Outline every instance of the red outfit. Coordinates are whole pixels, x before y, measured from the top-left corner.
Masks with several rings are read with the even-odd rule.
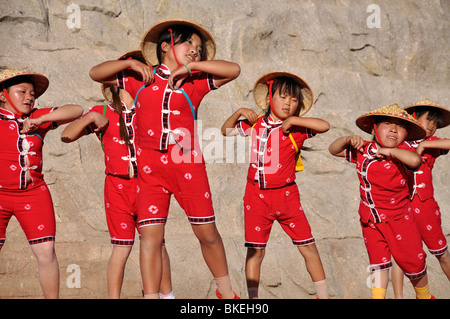
[[[118,86],[130,93],[134,99],[138,93],[136,105],[136,116],[137,120],[136,141],[138,146],[137,157],[139,170],[138,179],[138,215],[139,227],[159,223],[165,223],[168,213],[170,197],[172,193],[185,210],[191,223],[207,223],[214,222],[214,214],[212,206],[211,195],[202,153],[199,146],[195,123],[189,102],[180,90],[171,90],[168,86],[168,79],[171,73],[165,65],[161,65],[156,70],[154,83],[142,89],[143,83],[137,80],[138,76],[132,71],[126,70],[118,74]],[[213,76],[205,73],[199,72],[186,79],[181,87],[188,96],[196,113],[203,97],[211,90],[216,89]]]
[[[23,121],[29,118],[37,118],[52,111],[57,108],[33,109],[30,114],[23,118],[16,119],[13,113],[0,107],[0,231],[0,245],[4,243],[7,225],[12,215],[16,216],[24,231],[30,244],[48,241],[54,241],[55,233],[55,220],[51,196],[43,178],[42,169],[42,148],[44,138],[48,131],[57,127],[57,123],[46,123],[37,130],[28,134],[19,133],[23,126]]]
[[[288,134],[283,134],[281,128],[282,121],[274,123],[272,117],[259,117],[253,128],[247,120],[239,121],[236,126],[240,135],[245,136],[250,135],[252,139],[251,158],[247,178],[247,184],[244,199],[245,225],[245,247],[264,248],[268,240],[273,223],[276,219],[291,238],[294,244],[302,246],[311,244],[315,242],[311,232],[310,226],[301,205],[298,189],[295,183],[295,165],[297,153],[295,147]],[[297,146],[300,150],[304,141],[313,135],[309,129],[299,128],[291,133]]]
[[[109,105],[106,106],[106,111],[105,115],[109,121],[108,129],[102,134],[102,141],[104,149],[106,179],[105,177],[104,195],[106,218],[109,231],[112,245],[129,246],[134,244],[135,230],[137,226],[137,162],[135,145],[134,141],[135,131],[135,107],[128,109],[122,102],[122,114],[128,133],[131,144],[127,145],[120,137],[119,118],[119,114]],[[105,105],[99,105],[94,107],[88,112],[104,113]],[[130,164],[133,171],[133,178],[129,177]]]
[[[432,255],[441,255],[448,250],[448,246],[447,241],[441,226],[441,215],[439,206],[434,197],[434,189],[432,181],[432,169],[437,158],[441,155],[447,154],[449,150],[431,149],[425,149],[422,155],[424,160],[420,168],[414,172],[413,181],[412,205],[415,213],[415,219],[421,234],[422,238]],[[425,140],[439,140],[438,137],[432,136],[426,139],[404,143],[410,147],[416,149],[421,142]]]
[[[168,79],[171,73],[165,65],[161,65],[156,70],[154,83],[143,89],[139,93],[136,105],[137,111],[137,136],[138,146],[143,149],[148,149],[167,150],[171,141],[171,137],[185,149],[199,149],[195,124],[190,106],[186,98],[181,91],[177,90],[173,91],[168,86]],[[194,107],[196,113],[200,103],[205,95],[211,90],[215,89],[213,75],[199,72],[194,74],[183,82],[182,88],[188,95]],[[134,98],[143,85],[142,82],[136,79],[136,73],[130,70],[126,70],[118,74],[118,87],[126,90]]]
[[[426,273],[425,254],[422,248],[419,232],[415,224],[409,197],[408,174],[411,174],[402,163],[396,160],[381,160],[375,157],[378,150],[376,142],[366,142],[363,154],[350,146],[346,149],[346,159],[350,162],[355,163],[360,185],[360,192],[361,200],[359,211],[364,238],[372,270],[386,269],[392,267],[391,254],[409,278],[419,278]]]

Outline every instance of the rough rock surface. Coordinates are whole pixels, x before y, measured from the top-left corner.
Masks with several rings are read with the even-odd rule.
[[[48,107],[71,102],[80,104],[86,109],[104,102],[98,84],[89,79],[88,72],[92,66],[108,59],[114,59],[126,51],[139,48],[142,35],[153,23],[170,18],[183,18],[199,22],[214,35],[217,43],[217,59],[231,60],[240,64],[242,71],[238,79],[207,96],[202,103],[199,115],[204,149],[219,229],[224,240],[234,290],[243,297],[247,297],[244,272],[243,219],[242,201],[248,164],[231,153],[239,142],[222,138],[218,130],[226,118],[240,106],[255,108],[251,90],[258,75],[275,70],[286,70],[300,75],[312,86],[316,102],[309,115],[323,118],[331,123],[330,131],[305,142],[310,150],[302,152],[306,169],[296,175],[303,206],[310,222],[325,269],[331,298],[370,298],[370,291],[366,285],[368,260],[357,216],[359,199],[358,182],[353,166],[330,155],[326,147],[337,137],[352,134],[362,134],[354,124],[356,117],[367,111],[392,103],[405,106],[427,97],[449,108],[450,2],[445,0],[363,1],[341,0],[280,0],[275,3],[267,0],[235,1],[206,1],[164,0],[158,1],[120,0],[18,0],[2,2],[0,16],[0,68],[28,69],[48,75],[51,87],[39,100],[40,106]],[[93,135],[72,144],[61,143],[60,128],[47,135],[44,150],[44,174],[53,196],[57,222],[57,254],[60,266],[62,298],[107,298],[106,267],[111,250],[103,207],[104,167],[102,149]],[[173,201],[166,229],[166,245],[171,258],[174,291],[178,298],[214,298],[214,282],[201,256],[199,245],[181,208]],[[262,268],[261,298],[315,298],[313,286],[302,258],[285,233],[275,223]],[[18,222],[13,217],[7,229],[7,241],[0,254],[0,298],[40,298],[42,294],[38,283],[36,262]],[[447,155],[437,161],[434,171],[435,193],[443,215],[442,228],[450,240],[449,159]],[[140,298],[141,290],[137,241],[127,265],[122,298]],[[428,254],[430,290],[439,298],[450,298],[450,286],[436,259]],[[80,27],[68,29],[74,12],[69,6],[73,1],[80,9]],[[367,8],[374,2],[380,7],[380,28],[370,28],[374,11]],[[70,288],[73,264],[80,266],[80,288]],[[411,285],[405,280],[405,298],[415,298]],[[438,136],[450,138],[450,128],[438,131]],[[387,297],[393,298],[391,285]]]

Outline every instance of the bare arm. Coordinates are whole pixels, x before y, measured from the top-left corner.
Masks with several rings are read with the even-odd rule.
[[[231,62],[220,60],[211,60],[207,61],[190,62],[187,65],[191,71],[201,71],[215,76],[215,85],[219,87],[233,80],[239,76],[240,72],[240,68],[238,64]],[[173,71],[168,81],[169,85],[172,89],[180,87],[182,82],[186,79],[189,74],[188,69],[183,65]]]
[[[389,157],[397,159],[403,163],[410,168],[414,169],[419,167],[421,164],[422,160],[420,156],[415,152],[403,149],[393,148],[380,148],[377,153],[376,156],[380,158],[388,158],[389,160]]]
[[[424,150],[428,148],[432,148],[446,150],[450,150],[450,139],[440,139],[438,140],[424,141],[420,143],[416,150],[416,152],[420,155],[422,154]]]
[[[256,122],[258,117],[256,113],[252,110],[247,108],[240,108],[227,119],[224,123],[221,129],[222,134],[225,136],[233,136],[238,134],[237,131],[236,127],[235,127],[237,122],[241,116],[245,117],[252,124]]]
[[[344,157],[345,155],[345,150],[349,144],[350,145],[359,151],[363,151],[364,144],[364,140],[359,136],[355,135],[353,136],[346,136],[339,138],[332,143],[329,147],[329,152],[334,156],[340,157]]]
[[[61,140],[66,143],[74,142],[75,141],[88,133],[86,127],[90,126],[94,126],[94,132],[98,132],[106,130],[109,122],[107,118],[101,114],[96,112],[90,112],[83,117],[78,120],[73,122],[67,126],[64,130],[61,135]]]
[[[316,133],[323,133],[328,131],[330,127],[329,123],[327,121],[317,118],[307,118],[295,116],[292,116],[283,121],[282,128],[284,133],[290,133],[293,126],[304,127],[312,130]]]
[[[73,121],[81,116],[83,112],[83,108],[79,105],[72,104],[68,104],[58,108],[51,112],[43,115],[37,118],[29,119],[25,120],[23,126],[22,133],[28,133],[34,131],[44,124],[50,122],[56,122],[60,125]]]
[[[90,76],[94,81],[103,83],[116,85],[116,74],[124,70],[129,68],[133,70],[138,73],[141,77],[143,82],[147,85],[152,83],[154,79],[153,72],[151,67],[137,60],[131,59],[126,60],[113,60],[104,62],[97,65],[92,68],[89,73]]]

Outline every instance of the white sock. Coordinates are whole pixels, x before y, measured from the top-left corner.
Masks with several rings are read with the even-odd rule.
[[[315,287],[316,292],[319,299],[329,299],[328,291],[327,288],[326,279],[323,280],[315,282],[313,282]]]
[[[160,294],[160,299],[176,299],[174,295],[174,293],[172,290],[170,293],[166,295],[161,293]]]
[[[232,299],[234,298],[234,294],[232,290],[231,283],[229,276],[230,275],[225,275],[227,276],[219,277],[215,277],[214,279],[218,288],[219,292],[224,299]]]

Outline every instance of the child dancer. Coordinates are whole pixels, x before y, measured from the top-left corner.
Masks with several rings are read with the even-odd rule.
[[[54,129],[59,125],[72,121],[81,116],[83,109],[78,105],[66,105],[59,107],[36,109],[34,101],[45,92],[49,84],[48,79],[43,75],[31,72],[7,69],[0,73],[0,133],[1,137],[0,148],[0,251],[4,245],[7,225],[11,217],[15,216],[22,228],[29,242],[31,249],[37,260],[39,281],[45,298],[59,298],[59,268],[54,246],[56,226],[53,205],[50,192],[43,178],[42,169],[42,149],[45,136],[49,130]]]
[[[414,216],[423,240],[432,255],[436,256],[446,276],[450,281],[450,256],[446,238],[442,231],[441,222],[441,215],[439,206],[434,197],[434,190],[432,180],[432,169],[437,158],[441,155],[447,154],[450,149],[450,140],[438,138],[434,135],[437,129],[445,127],[450,124],[450,111],[439,105],[427,99],[403,108],[416,119],[426,132],[425,138],[406,142],[409,147],[413,147],[417,152],[424,159],[420,168],[414,172],[413,182],[412,206],[415,212]],[[392,276],[395,298],[403,298],[403,272],[394,263]]]
[[[104,195],[106,216],[113,249],[108,265],[107,274],[109,298],[119,298],[123,281],[125,265],[134,243],[135,231],[137,227],[137,176],[138,172],[136,160],[136,150],[134,138],[135,134],[135,116],[136,110],[133,99],[127,92],[114,86],[102,85],[102,91],[105,97],[112,104],[95,106],[79,120],[68,125],[62,134],[61,139],[66,142],[72,142],[84,135],[95,132],[101,140],[105,155],[106,174]],[[161,298],[174,298],[171,284],[170,267],[170,260],[164,245],[162,249],[163,261],[163,276],[160,294]],[[118,58],[118,60],[135,59],[145,64],[145,60],[140,51],[130,51]]]
[[[429,292],[425,261],[426,255],[422,248],[421,237],[414,220],[413,212],[409,198],[408,178],[409,170],[417,170],[420,166],[422,158],[412,150],[398,148],[406,139],[413,140],[424,138],[425,132],[415,119],[397,105],[393,104],[360,116],[356,121],[356,125],[364,131],[374,136],[374,141],[370,142],[365,141],[359,136],[348,136],[339,138],[329,146],[329,150],[332,155],[346,158],[350,163],[355,163],[360,184],[360,192],[361,200],[359,209],[360,221],[365,244],[368,252],[371,270],[375,279],[374,287],[371,288],[372,299],[385,299],[389,278],[389,269],[392,265],[391,254],[410,280],[415,289],[417,298],[422,299],[428,299],[433,298]]]
[[[232,292],[224,246],[215,224],[215,218],[209,185],[195,127],[195,119],[200,102],[209,91],[216,89],[236,78],[240,72],[239,66],[232,62],[212,60],[215,54],[215,42],[209,32],[195,23],[183,20],[169,20],[158,23],[147,31],[141,43],[141,48],[146,59],[150,65],[157,65],[154,76],[152,68],[136,60],[108,61],[94,67],[90,73],[92,79],[105,83],[113,84],[129,92],[137,101],[137,127],[136,136],[138,148],[138,222],[141,233],[140,258],[145,297],[156,298],[160,289],[161,275],[161,247],[172,193],[188,216],[195,234],[199,240],[203,256],[218,285],[216,293],[219,298],[231,298],[238,297]]]
[[[276,219],[291,238],[305,260],[307,269],[315,286],[318,298],[323,299],[328,298],[328,294],[324,271],[311,229],[301,205],[298,188],[295,182],[296,161],[304,141],[316,134],[328,131],[329,125],[326,121],[316,118],[306,118],[302,116],[312,108],[313,96],[310,87],[299,77],[289,72],[272,72],[259,77],[254,86],[254,97],[257,105],[267,113],[259,118],[253,110],[242,108],[237,110],[222,126],[222,135],[231,135],[251,136],[252,143],[251,161],[248,172],[244,201],[245,223],[245,244],[247,248],[246,267],[246,276],[249,299],[258,298],[258,290],[260,279],[260,269],[273,223]],[[245,119],[239,120],[242,115]]]

